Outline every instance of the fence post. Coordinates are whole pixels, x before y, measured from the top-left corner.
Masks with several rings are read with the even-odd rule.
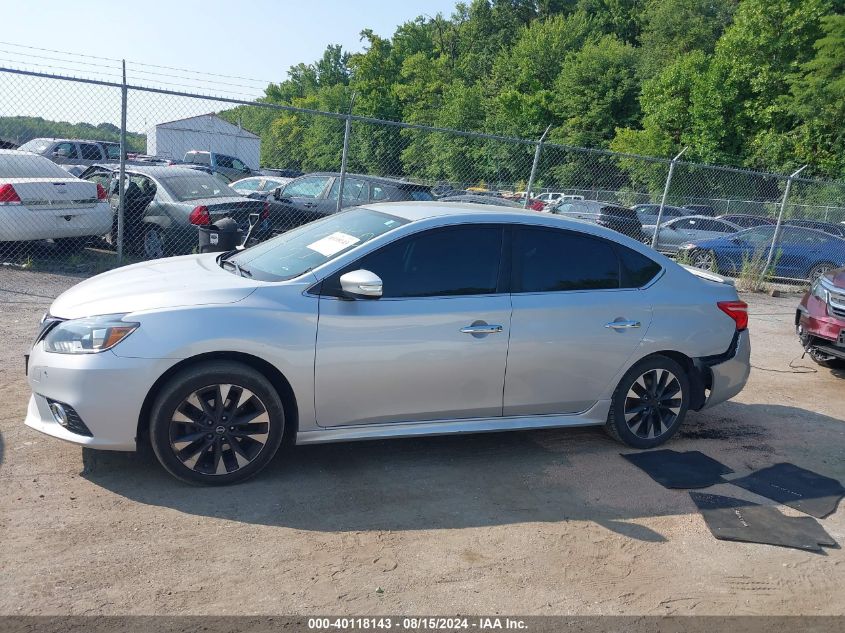
[[[551,127],[549,124],[537,143],[536,148],[528,183],[526,193],[524,204],[524,208],[528,208],[530,201],[532,189],[533,187],[544,141]]]
[[[117,215],[117,255],[118,263],[123,263],[123,254],[125,223],[125,207],[124,203],[125,193],[125,168],[126,146],[127,108],[127,100],[128,92],[127,88],[125,60],[122,60],[121,112],[120,143],[119,176],[118,193],[119,197]]]
[[[783,217],[787,201],[792,185],[793,179],[809,166],[805,165],[793,173],[788,177],[777,220],[772,240],[766,262],[766,264],[761,273],[758,283],[762,283],[762,279],[769,270],[774,256],[776,246],[779,239],[782,226]]]
[[[348,160],[348,149],[351,126],[351,121],[352,107],[354,103],[355,93],[353,93],[350,102],[349,111],[345,119],[344,138],[343,143],[342,156],[338,195],[336,207],[336,212],[340,212],[342,208],[342,204]]]
[[[655,227],[654,233],[651,244],[652,248],[656,250],[659,242],[659,231],[662,221],[666,201],[669,191],[676,163],[689,147],[685,147],[674,157],[670,163],[669,169],[660,205]]]

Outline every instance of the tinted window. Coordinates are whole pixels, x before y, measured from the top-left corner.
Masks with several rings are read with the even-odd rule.
[[[774,235],[775,226],[768,226],[758,227],[741,232],[736,236],[742,239],[753,244],[765,244],[770,243]]]
[[[649,258],[631,249],[617,244],[616,251],[620,259],[622,280],[621,286],[624,288],[638,288],[647,285],[661,271],[661,266]]]
[[[79,158],[76,147],[75,143],[65,142],[56,145],[53,151],[53,155],[60,155],[67,158],[72,158],[74,159]]]
[[[378,275],[383,280],[383,297],[388,298],[488,294],[496,292],[498,283],[502,238],[502,229],[497,226],[468,226],[436,229],[403,239],[384,247],[360,260],[335,276],[334,280],[328,287],[339,287],[339,275],[351,270],[366,269]]]
[[[240,171],[247,171],[247,168],[245,164],[240,160],[236,158],[234,158],[230,160],[233,168]]]
[[[542,292],[620,288],[620,270],[618,257],[609,242],[573,233],[549,229],[522,228],[517,233],[514,255],[515,292]]]
[[[216,166],[224,168],[233,168],[233,158],[223,155],[216,155]]]
[[[306,177],[300,178],[291,182],[284,188],[283,195],[286,197],[296,197],[317,198],[322,194],[330,178],[326,176],[319,176],[315,177]]]
[[[87,160],[101,160],[102,156],[100,150],[98,146],[93,144],[81,143],[80,146],[81,154],[81,158]]]

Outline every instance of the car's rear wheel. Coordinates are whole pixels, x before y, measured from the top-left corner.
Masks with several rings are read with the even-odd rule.
[[[283,405],[272,384],[260,373],[248,366],[236,362],[214,361],[189,368],[173,377],[157,397],[150,417],[150,439],[155,454],[166,470],[176,477],[190,483],[213,485],[231,484],[253,476],[266,466],[276,453],[283,438],[285,418]]]
[[[810,270],[808,274],[808,277],[811,282],[813,282],[820,277],[830,272],[836,268],[836,265],[830,262],[821,262],[814,265]]]
[[[717,267],[716,258],[713,252],[708,250],[696,250],[691,253],[690,259],[691,265],[697,268],[710,271],[715,272]]]
[[[683,368],[676,361],[664,356],[655,356],[645,359],[634,365],[621,379],[612,397],[611,407],[605,428],[612,437],[634,448],[644,449],[658,446],[674,435],[683,421],[689,406],[690,394],[689,380]]]
[[[158,259],[168,256],[168,251],[166,237],[164,231],[158,227],[151,227],[143,229],[142,238],[142,244],[143,254],[146,259]]]

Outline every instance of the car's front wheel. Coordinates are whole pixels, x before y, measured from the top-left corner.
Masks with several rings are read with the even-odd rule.
[[[678,430],[687,412],[690,399],[690,385],[685,371],[676,361],[664,356],[655,356],[645,359],[634,365],[621,379],[612,397],[611,407],[605,428],[612,437],[634,448],[644,449],[656,447],[666,441]]]
[[[237,362],[213,361],[185,369],[174,376],[162,389],[152,408],[150,422],[150,439],[155,454],[166,470],[176,477],[190,483],[213,485],[231,484],[253,476],[266,466],[276,453],[282,440],[285,422],[284,407],[274,387],[261,373],[246,365]]]
[[[715,255],[712,251],[699,249],[692,252],[690,256],[690,261],[691,265],[697,268],[712,272],[716,272],[717,264]]]

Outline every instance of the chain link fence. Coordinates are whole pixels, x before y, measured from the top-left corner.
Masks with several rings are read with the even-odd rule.
[[[339,93],[335,113],[134,85],[118,80],[83,79],[0,67],[0,147],[0,162],[0,261],[39,267],[74,267],[93,272],[134,261],[220,248],[249,239],[251,244],[350,206],[393,200],[433,200],[490,203],[554,213],[610,226],[678,259],[731,276],[806,281],[831,268],[845,265],[845,184],[738,169],[559,145],[544,138],[514,138],[354,116],[354,99]],[[221,219],[230,217],[233,233],[226,234]]]

